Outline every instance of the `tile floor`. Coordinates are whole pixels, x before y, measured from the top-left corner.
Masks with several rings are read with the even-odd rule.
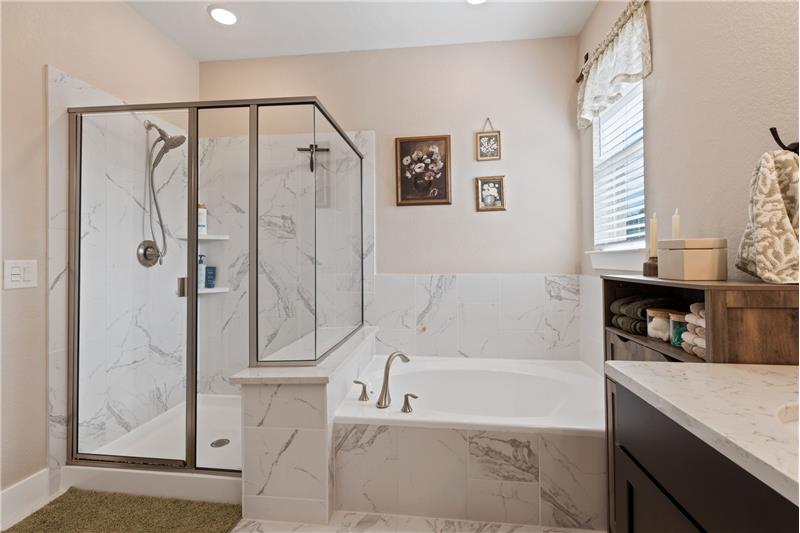
[[[243,519],[231,533],[280,533],[289,532],[312,533],[359,533],[363,532],[378,533],[585,533],[590,533],[590,530],[571,529],[543,526],[507,524],[503,523],[440,519],[409,516],[339,511],[332,516],[329,524],[325,525],[251,520]],[[592,529],[591,533],[600,533]]]

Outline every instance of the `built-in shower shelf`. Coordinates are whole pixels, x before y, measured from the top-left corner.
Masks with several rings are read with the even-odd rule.
[[[205,241],[225,241],[230,239],[229,235],[220,234],[218,235],[206,234],[204,235],[198,235],[198,240]],[[176,237],[180,240],[187,240],[188,237],[185,235],[179,235]]]
[[[226,293],[230,291],[230,289],[226,287],[216,287],[214,288],[206,288],[198,289],[198,294],[211,294]]]

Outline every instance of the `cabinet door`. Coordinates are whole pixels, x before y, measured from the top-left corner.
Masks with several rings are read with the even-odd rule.
[[[684,513],[628,456],[619,446],[615,446],[614,453],[615,503],[616,533],[696,533],[700,531]]]

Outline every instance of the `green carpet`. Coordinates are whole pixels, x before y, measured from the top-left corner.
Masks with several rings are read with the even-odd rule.
[[[159,533],[167,532],[184,533],[228,533],[242,517],[240,505],[203,502],[92,491],[70,488],[67,492],[6,531],[8,533]]]

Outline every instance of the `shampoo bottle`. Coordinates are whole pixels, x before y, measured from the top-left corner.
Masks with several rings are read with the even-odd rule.
[[[199,203],[197,211],[197,226],[198,235],[206,235],[208,230],[207,223],[207,206],[203,203]]]
[[[197,277],[198,285],[198,289],[202,289],[206,288],[205,282],[206,280],[206,263],[205,265],[206,256],[202,254],[198,255]]]

